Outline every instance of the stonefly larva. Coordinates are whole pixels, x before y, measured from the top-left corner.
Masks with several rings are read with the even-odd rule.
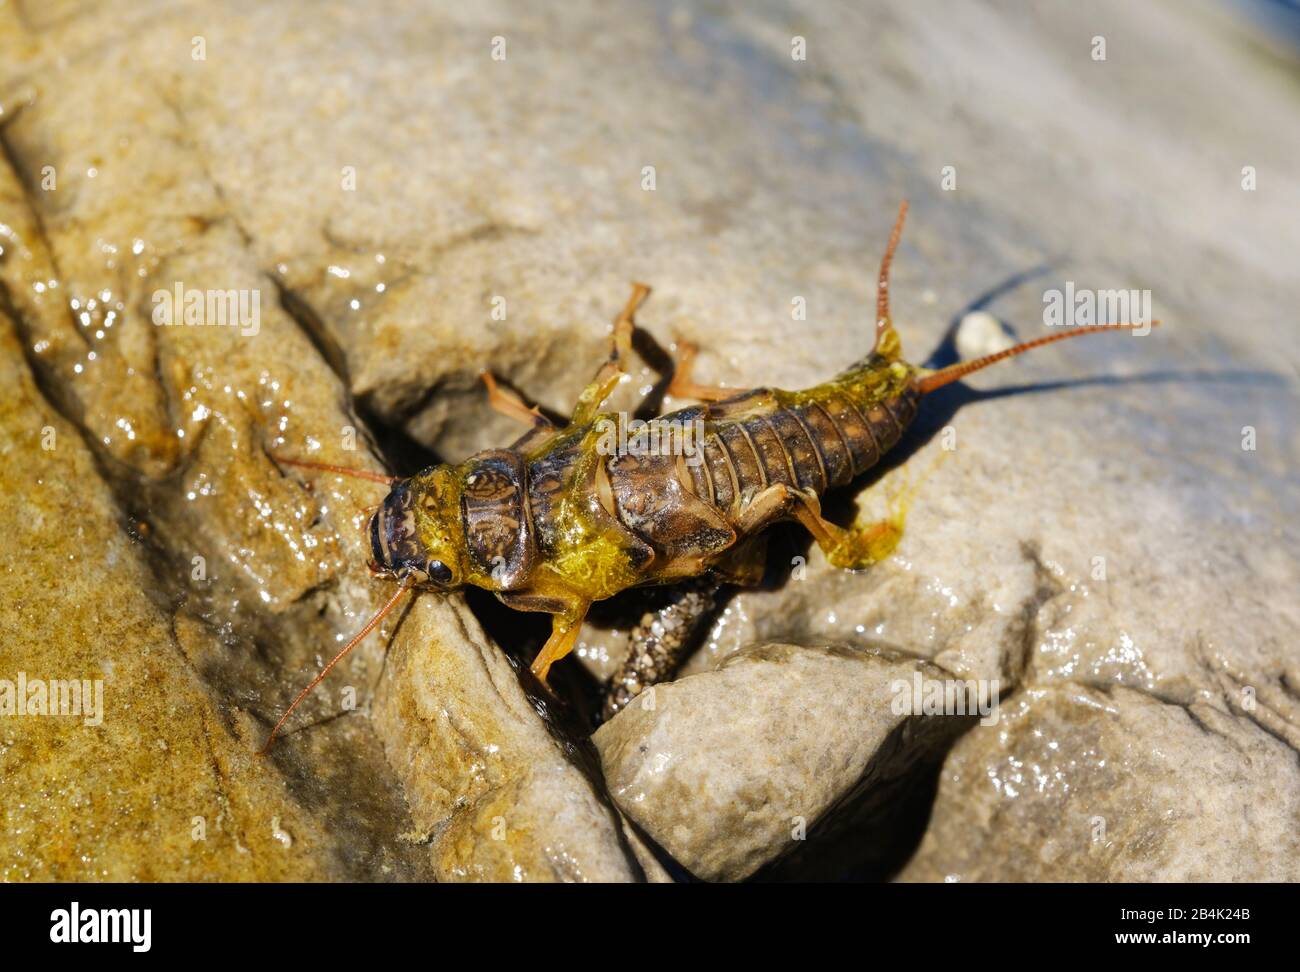
[[[438,464],[405,479],[304,460],[274,457],[285,464],[362,477],[390,485],[389,494],[368,522],[374,570],[399,582],[389,600],[300,693],[273,728],[267,747],[306,694],[413,588],[447,593],[469,584],[490,591],[511,608],[552,614],[552,632],[530,667],[544,685],[551,666],[571,652],[590,604],[636,586],[672,584],[703,577],[744,585],[762,576],[763,530],[779,521],[795,519],[810,532],[832,566],[863,569],[891,554],[902,534],[898,517],[845,530],[822,517],[819,499],[826,491],[846,485],[878,462],[914,420],[922,396],[987,366],[1046,344],[1084,334],[1148,326],[1140,322],[1085,325],[934,371],[906,363],[889,312],[889,271],[908,211],[902,203],[879,270],[874,344],[870,353],[831,380],[804,391],[720,389],[691,382],[689,354],[682,356],[668,393],[705,402],[663,416],[660,422],[703,429],[693,456],[680,449],[609,450],[607,430],[617,417],[599,410],[623,374],[622,363],[630,354],[635,312],[651,289],[639,283],[615,323],[610,356],[580,395],[568,425],[558,427],[484,373],[491,407],[529,423],[530,429],[508,448],[483,451],[458,464]]]

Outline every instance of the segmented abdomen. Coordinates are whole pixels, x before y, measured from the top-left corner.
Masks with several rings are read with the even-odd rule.
[[[685,466],[695,495],[710,499],[716,508],[734,521],[754,497],[771,485],[779,483],[820,494],[846,483],[876,464],[884,453],[894,446],[915,417],[919,396],[908,389],[902,395],[863,407],[845,392],[834,390],[783,405],[775,393],[760,388],[739,398],[709,406],[705,413],[704,462]]]
[[[744,513],[756,496],[777,483],[818,494],[843,485],[875,464],[897,441],[914,418],[919,398],[910,388],[895,398],[864,404],[839,386],[828,385],[795,395],[761,388],[722,402],[688,408],[660,417],[661,428],[692,428],[692,449],[605,453],[587,428],[574,430],[527,462],[529,508],[542,557],[555,557],[569,540],[557,519],[560,498],[571,497],[591,521],[591,528],[608,536],[621,532],[628,562],[638,569],[653,562],[657,579],[697,575],[707,560],[728,550],[740,539]]]

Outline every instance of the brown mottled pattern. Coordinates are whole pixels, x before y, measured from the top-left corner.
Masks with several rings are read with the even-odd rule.
[[[824,401],[824,407],[849,449],[852,459],[853,476],[873,466],[880,459],[881,449],[869,424],[863,414],[846,396],[831,396]]]
[[[556,546],[554,504],[562,497],[580,452],[576,438],[573,442],[558,446],[545,452],[539,457],[529,462],[527,468],[527,485],[530,507],[537,532],[537,542],[542,551],[551,552]]]
[[[784,445],[766,416],[755,416],[744,420],[740,424],[747,433],[754,446],[768,485],[779,484],[795,486],[796,480],[790,458]]]
[[[919,407],[920,395],[914,392],[910,391],[897,398],[889,400],[886,405],[900,428],[899,439],[914,420]]]
[[[462,491],[462,514],[469,553],[479,571],[496,577],[498,583],[507,588],[527,575],[534,559],[533,524],[529,521],[523,458],[512,450],[492,450],[472,457],[473,468],[466,477]]]
[[[689,480],[690,488],[695,495],[711,501],[714,494],[714,489],[710,474],[709,467],[703,451],[703,442],[697,447],[701,450],[693,457],[679,456],[678,467],[678,477],[683,479],[683,471],[681,467],[685,466],[684,474]],[[690,462],[685,460],[692,458]]]
[[[732,544],[736,535],[707,496],[701,497],[681,481],[678,455],[666,452],[656,454],[612,456],[605,461],[614,507],[612,512],[631,533],[652,546],[665,564],[671,565],[680,558],[694,558],[719,552]]]
[[[733,471],[737,492],[726,510],[729,514],[745,505],[759,492],[767,486],[767,480],[753,442],[741,422],[724,422],[717,425],[717,434],[725,450]]]
[[[603,493],[599,515],[607,515],[642,561],[656,560],[669,569],[656,579],[663,581],[698,570],[737,539],[735,529],[752,500],[771,485],[782,484],[819,495],[850,480],[872,466],[900,437],[917,412],[918,395],[906,393],[894,400],[863,407],[854,402],[847,391],[831,386],[822,394],[783,406],[783,393],[758,388],[730,400],[675,412],[662,418],[684,423],[698,418],[704,422],[703,461],[693,465],[680,455],[609,456],[594,470]],[[584,430],[575,430],[521,466],[534,549],[547,557],[557,545],[555,503],[573,487],[572,478],[584,451]],[[519,493],[511,470],[485,473],[482,480],[467,484],[466,501],[480,503],[478,523],[465,523],[478,561],[510,556],[523,538],[515,532]]]
[[[383,564],[410,562],[419,559],[423,550],[415,536],[412,516],[415,494],[406,484],[398,484],[392,488],[370,523],[372,551],[376,563]]]
[[[799,488],[813,491],[819,494],[827,488],[827,481],[822,458],[812,439],[809,431],[796,410],[783,408],[776,411],[768,419],[787,454]]]

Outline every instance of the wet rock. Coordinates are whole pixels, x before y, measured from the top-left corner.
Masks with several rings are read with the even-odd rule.
[[[219,114],[203,62],[191,58],[194,24],[159,10],[141,14],[129,39],[110,24],[121,11],[105,8],[60,24],[0,15],[0,296],[12,315],[42,402],[64,420],[67,442],[83,442],[122,546],[135,550],[147,569],[127,571],[102,589],[131,623],[108,627],[123,653],[156,654],[155,631],[161,625],[182,667],[152,673],[150,684],[226,729],[215,758],[240,766],[251,760],[280,712],[345,639],[363,625],[389,592],[366,574],[365,511],[384,495],[376,485],[277,464],[280,455],[377,470],[367,427],[348,402],[348,362],[319,324],[329,307],[313,307],[244,221],[249,212],[280,205],[250,185],[224,186],[213,173],[232,156],[195,138]],[[420,879],[443,873],[422,846],[398,838],[413,829],[403,792],[366,717],[397,621],[389,619],[304,703],[251,784],[235,780],[249,805],[222,818],[248,846],[268,833],[277,852],[292,841],[292,855],[251,863],[238,856],[213,876]],[[47,611],[60,632],[45,664],[80,671],[81,652],[95,651],[96,607],[21,560],[11,581],[66,595]],[[281,42],[315,17],[283,19],[279,33],[242,50],[238,11],[205,20],[212,67],[279,62]],[[207,326],[157,325],[158,296],[234,293],[252,313],[235,326]],[[137,705],[117,728],[119,753],[134,731],[142,753],[159,743],[186,755],[205,752],[200,721],[165,720]],[[552,774],[518,778],[512,827],[531,827],[530,808],[547,801],[592,801],[595,787],[556,759]],[[196,871],[149,864],[152,846],[124,838],[85,845],[86,866],[117,875],[195,876]],[[121,801],[155,801],[160,827],[207,813],[215,802],[169,790],[141,771],[138,786],[121,786]],[[68,749],[68,760],[29,758],[24,785],[56,793],[78,777],[77,761],[104,753]],[[612,877],[615,866],[587,849],[588,836],[603,849],[597,829],[560,835],[564,817],[546,820],[546,837],[591,873]],[[51,562],[77,554],[96,506],[69,506],[59,532],[44,540]],[[538,719],[520,716],[492,744],[541,763]],[[62,850],[23,848],[31,855],[22,874],[49,875]],[[516,861],[503,861],[499,873],[463,849],[478,877],[510,878]],[[27,813],[61,813],[60,826],[76,827],[73,809],[31,801]],[[613,852],[630,876],[639,847],[620,837]],[[462,694],[453,715],[469,724],[480,717],[473,696]],[[45,461],[34,431],[19,440],[28,465]],[[85,47],[72,70],[51,76],[51,59]],[[16,629],[29,624],[15,598],[0,611]],[[31,489],[16,459],[6,476],[21,493]],[[156,44],[179,57],[141,57],[136,46]],[[327,280],[334,255],[321,252],[317,272]],[[450,768],[462,753],[454,745],[440,755]],[[131,548],[127,527],[148,540]]]
[[[96,473],[84,486],[104,497],[120,545],[132,550],[148,570],[122,567],[113,582],[140,593],[114,605],[130,619],[119,646],[122,651],[156,655],[170,642],[183,662],[188,693],[202,687],[213,719],[234,734],[239,762],[253,759],[277,714],[322,663],[322,653],[372,613],[380,593],[364,577],[363,509],[375,497],[352,482],[324,476],[311,483],[285,474],[268,455],[275,448],[366,465],[365,440],[345,459],[343,443],[358,422],[341,408],[338,381],[293,320],[272,301],[262,307],[256,334],[229,327],[157,327],[150,321],[153,288],[275,292],[245,257],[239,235],[214,209],[192,221],[183,206],[161,217],[128,204],[165,170],[197,174],[200,161],[171,145],[156,160],[116,170],[119,212],[83,185],[77,194],[39,193],[25,180],[40,170],[28,139],[43,139],[26,109],[3,129],[7,152],[0,170],[4,233],[0,288],[26,354],[17,358],[45,407],[66,422],[63,442],[83,448]],[[372,733],[360,719],[339,719],[284,742],[260,771],[302,807],[296,830],[321,835],[315,842],[293,836],[296,860],[320,846],[298,873],[324,877],[413,878],[428,872],[421,856],[393,839],[410,824]],[[378,638],[359,653],[338,682],[304,708],[305,717],[350,713],[365,704],[383,652]],[[64,632],[46,663],[58,669],[97,647],[96,605],[88,596],[51,613]],[[185,749],[203,740],[195,725],[162,719],[156,736],[141,709],[126,710],[140,715],[140,746]],[[206,816],[179,794],[156,791],[146,775],[122,789],[123,797],[156,801],[159,815]],[[81,548],[82,511],[71,510],[48,555],[74,558]],[[252,810],[261,821],[282,820],[277,835],[292,834],[291,815],[258,798]],[[145,849],[124,844],[89,856],[92,868]],[[65,92],[46,101],[57,124],[76,97]],[[47,765],[51,785],[76,778],[76,765]],[[368,782],[349,771],[358,762],[376,764]],[[27,459],[39,468],[52,457],[33,451]],[[168,678],[151,683],[163,695],[172,691]],[[160,622],[168,633],[160,644],[153,633]],[[54,154],[65,173],[74,166]]]
[[[271,764],[255,757],[256,728],[213,695],[183,643],[207,642],[208,650],[220,650],[212,632],[179,632],[172,614],[148,595],[155,585],[141,543],[124,532],[121,513],[76,430],[50,408],[32,382],[10,319],[0,312],[0,455],[6,472],[0,514],[7,532],[0,550],[0,603],[4,604],[0,686],[0,789],[4,793],[0,846],[0,880],[91,881],[319,880],[343,876],[337,838],[320,814],[295,795]]]
[[[1300,876],[1300,776],[1296,747],[1300,740],[1300,704],[1282,688],[1273,687],[1252,714],[1233,715],[1209,698],[1182,706],[1131,689],[1058,685],[1026,691],[1003,705],[998,725],[974,728],[956,745],[944,766],[930,829],[902,878],[923,881],[1296,881]],[[1274,732],[1271,718],[1290,726]]]
[[[932,761],[970,720],[967,716],[931,714],[909,708],[914,678],[930,681],[944,676],[935,666],[882,653],[766,644],[733,655],[718,670],[685,677],[641,695],[594,734],[611,792],[621,809],[695,876],[709,880],[738,880],[799,847],[803,839],[826,841],[847,823],[836,814],[850,809],[859,844],[889,841],[876,826],[903,783]]]
[[[538,717],[504,655],[488,642],[477,622],[460,601],[425,596],[413,606],[390,653],[375,708],[375,724],[406,793],[415,824],[414,839],[429,843],[435,875],[441,880],[538,881],[625,881],[645,879],[617,811],[596,793],[599,786],[579,768],[581,753],[565,750]],[[661,868],[651,865],[651,877],[662,879]]]

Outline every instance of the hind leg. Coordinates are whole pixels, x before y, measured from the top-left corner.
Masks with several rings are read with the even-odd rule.
[[[793,514],[812,535],[829,562],[836,567],[853,570],[863,569],[881,561],[893,553],[902,537],[903,517],[901,511],[890,518],[871,524],[848,529],[842,528],[821,517],[819,503],[815,497],[806,497],[793,509]]]
[[[848,569],[862,569],[889,557],[901,540],[904,516],[901,510],[890,518],[873,524],[846,529],[822,518],[818,498],[813,494],[794,489],[783,484],[776,484],[757,495],[742,516],[739,533],[751,534],[778,520],[794,517],[812,534],[815,541],[833,566]]]

